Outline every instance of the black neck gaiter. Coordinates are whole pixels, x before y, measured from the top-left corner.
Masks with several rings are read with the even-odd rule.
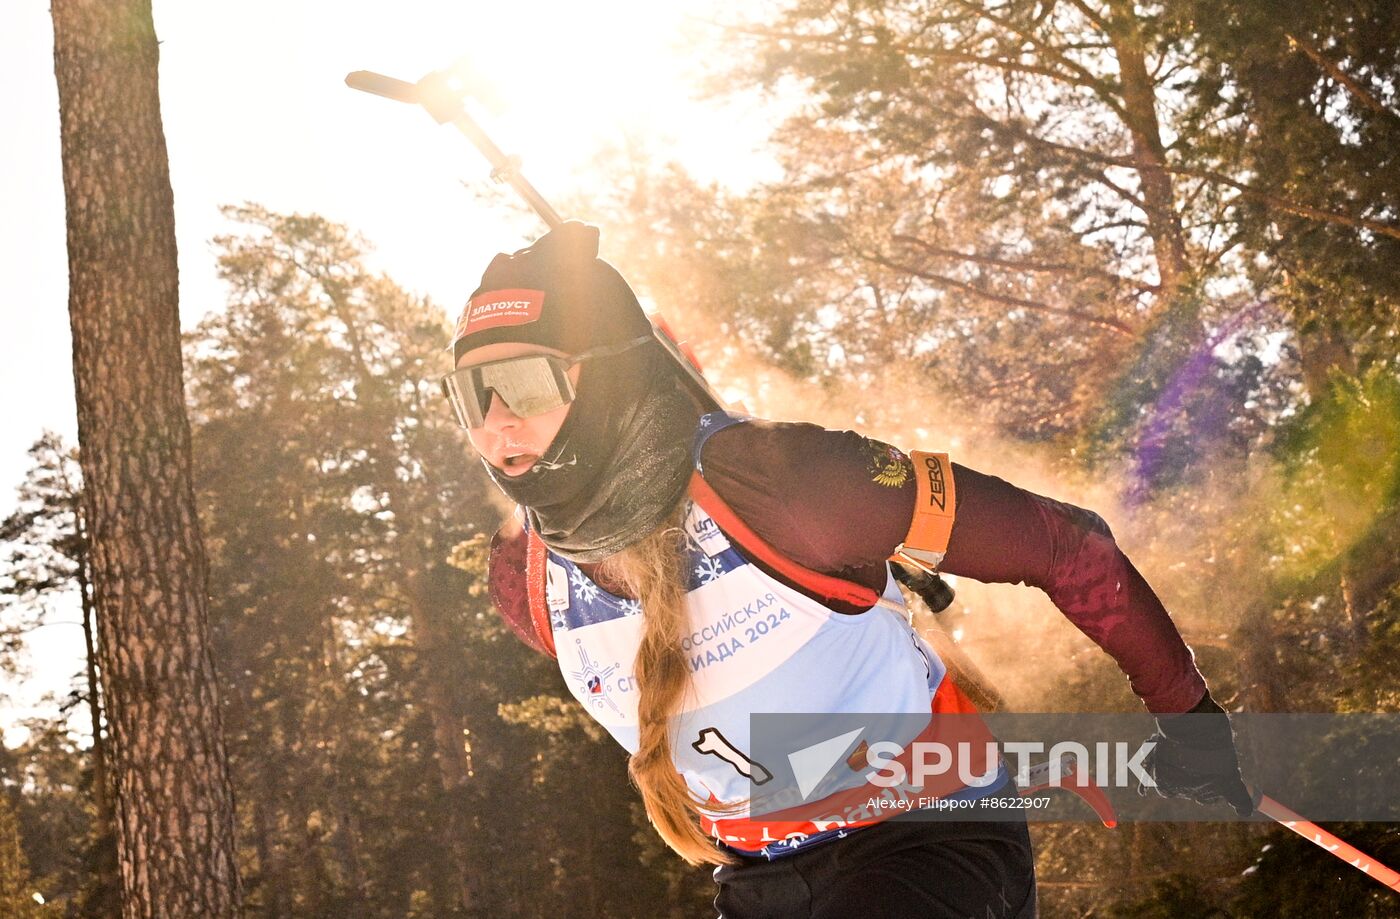
[[[487,472],[500,490],[527,509],[531,524],[550,548],[576,563],[596,563],[651,532],[683,497],[692,471],[691,444],[700,412],[678,382],[677,375],[658,345],[650,343],[623,354],[584,362],[576,399],[547,453],[524,476],[510,477],[486,463]]]

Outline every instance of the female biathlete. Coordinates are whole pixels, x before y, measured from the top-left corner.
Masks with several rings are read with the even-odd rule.
[[[910,454],[853,432],[700,411],[624,279],[598,256],[598,230],[570,221],[523,250],[494,258],[454,329],[454,368],[442,386],[495,484],[521,507],[521,526],[497,535],[489,564],[492,599],[523,640],[555,656],[570,692],[630,753],[629,770],[659,835],[690,864],[714,863],[722,918],[1035,916],[1034,861],[1023,812],[1009,809],[995,822],[909,820],[850,803],[860,761],[813,794],[818,803],[774,816],[751,809],[772,770],[749,757],[751,713],[918,712],[949,715],[975,711],[935,653],[909,626],[888,559],[913,557],[958,577],[1039,586],[1068,618],[1114,658],[1159,723],[1151,766],[1160,792],[1249,809],[1229,726],[1166,611],[1095,513],[1031,493],[933,454]],[[1014,793],[1003,772],[998,782],[939,790],[945,799]],[[1172,722],[1172,713],[1214,713],[1216,717]]]

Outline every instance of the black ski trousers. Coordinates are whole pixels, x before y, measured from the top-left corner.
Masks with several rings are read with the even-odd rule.
[[[774,860],[744,857],[741,866],[719,866],[713,874],[720,888],[715,903],[720,919],[1006,919],[1033,919],[1037,916],[1033,853],[1025,819],[996,822],[957,822],[910,819],[907,814]]]

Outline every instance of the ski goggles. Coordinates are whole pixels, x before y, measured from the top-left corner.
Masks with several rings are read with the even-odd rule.
[[[569,357],[539,354],[511,358],[464,367],[441,377],[440,384],[459,425],[469,429],[483,427],[494,392],[517,417],[526,418],[543,414],[572,402],[576,393],[567,371],[575,365],[592,358],[615,355],[652,340],[652,336],[643,336],[623,344],[594,348]]]

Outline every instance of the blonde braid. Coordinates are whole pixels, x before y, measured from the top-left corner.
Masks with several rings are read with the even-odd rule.
[[[665,842],[689,864],[736,864],[738,859],[719,850],[697,823],[702,803],[714,814],[741,810],[747,802],[720,805],[695,798],[672,760],[671,716],[677,712],[690,682],[690,667],[680,643],[687,629],[685,544],[681,518],[684,500],[669,519],[648,535],[604,563],[604,570],[630,590],[642,605],[644,626],[636,658],[635,673],[639,689],[639,747],[629,760],[629,774],[641,793],[649,819]]]

